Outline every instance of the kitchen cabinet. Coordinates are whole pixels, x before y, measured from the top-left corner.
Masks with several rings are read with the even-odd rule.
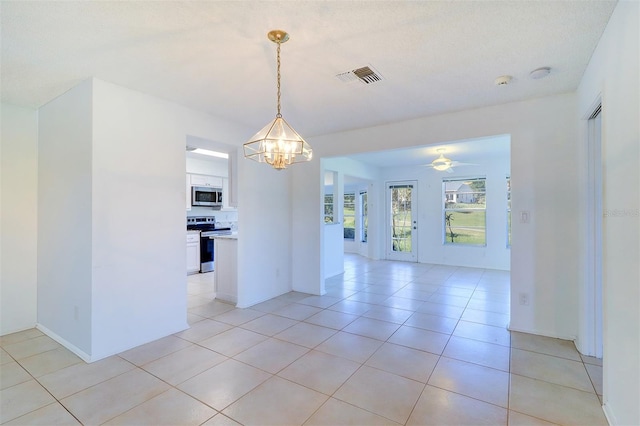
[[[187,232],[186,242],[187,270],[187,274],[191,274],[199,272],[200,268],[200,232]]]
[[[223,178],[218,176],[214,176],[195,174],[191,174],[191,186],[202,186],[207,187],[222,188],[223,184]]]
[[[237,237],[233,236],[215,236],[214,239],[214,250],[215,256],[214,265],[214,279],[216,290],[216,299],[218,299],[236,304],[237,302]]]

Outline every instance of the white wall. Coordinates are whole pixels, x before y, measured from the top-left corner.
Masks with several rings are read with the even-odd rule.
[[[186,279],[184,186],[185,166],[184,129],[175,124],[173,106],[164,101],[98,80],[94,80],[93,87],[92,217],[92,358],[98,359],[187,328],[186,315]]]
[[[324,277],[327,278],[340,274],[344,272],[344,239],[343,222],[330,224],[325,224],[323,230],[325,244],[324,253],[324,260],[323,265]]]
[[[595,51],[578,89],[578,117],[580,121],[582,146],[586,146],[586,117],[596,100],[601,97],[603,110],[602,118],[603,204],[604,213],[603,224],[603,332],[604,349],[603,362],[605,412],[611,424],[618,425],[640,424],[640,271],[639,267],[640,205],[639,187],[640,181],[640,100],[639,69],[640,35],[639,25],[640,3],[633,1],[620,1],[617,6]],[[580,153],[582,158],[587,158],[583,148]],[[582,263],[583,271],[588,266]]]
[[[314,150],[314,158],[309,162],[291,167],[291,205],[292,215],[290,225],[292,238],[291,243],[291,271],[292,289],[296,291],[319,295],[324,294],[324,273],[323,268],[325,243],[322,236],[323,228],[323,210],[322,203],[323,197],[324,171],[316,147],[311,143]]]
[[[291,273],[292,264],[291,245],[292,234],[291,225],[291,217],[297,214],[291,207],[291,184],[289,171],[278,171],[263,163],[241,159],[238,163],[239,178],[238,197],[238,307],[246,307],[272,298],[292,290]],[[294,165],[290,168],[305,166]]]
[[[37,257],[37,144],[37,111],[4,104],[0,106],[0,236],[0,335],[35,327],[37,319],[37,275],[35,265]]]
[[[185,223],[185,141],[188,134],[235,144],[251,132],[232,123],[99,80],[88,80],[40,109],[40,179],[38,264],[43,273],[39,274],[38,289],[39,298],[38,319],[42,329],[88,360],[97,360],[186,328]]]
[[[185,229],[185,139],[190,136],[239,147],[255,131],[218,118],[97,80],[89,80],[41,108],[42,121],[40,139],[46,147],[41,150],[40,184],[44,190],[38,218],[41,235],[38,244],[38,264],[46,273],[38,285],[38,294],[45,294],[38,311],[46,321],[39,326],[47,333],[88,360],[96,360],[169,334],[186,325]],[[239,218],[238,265],[239,304],[248,306],[292,290],[291,216],[297,214],[291,203],[290,174],[241,159],[238,163],[239,210],[246,212]],[[17,308],[24,312],[35,311],[35,300],[27,298]],[[139,202],[141,190],[157,202]],[[26,327],[12,322],[5,327],[10,330]],[[299,282],[297,289],[303,291],[308,280]]]
[[[60,341],[86,359],[90,358],[92,351],[92,210],[92,87],[91,81],[86,81],[40,108],[39,113],[38,231],[38,325],[48,334]]]
[[[517,330],[564,338],[575,338],[577,330],[578,261],[577,257],[579,228],[575,220],[561,220],[565,211],[574,212],[578,199],[578,165],[575,154],[577,147],[576,98],[574,93],[417,119],[404,122],[318,137],[309,140],[316,158],[348,155],[353,153],[432,144],[504,134],[511,134],[511,160],[512,206],[514,212],[529,210],[531,219],[529,224],[514,223],[512,231],[511,265],[512,289],[511,327]],[[304,239],[293,239],[293,250],[297,260],[294,265],[294,288],[298,277],[303,278],[303,271],[318,271],[323,260],[320,250],[308,242],[321,240],[322,236],[318,207],[321,173],[317,162],[315,167],[294,174],[294,205],[299,213],[293,219],[294,230],[306,229]],[[522,291],[530,296],[529,306],[518,305],[518,296]],[[321,282],[315,282],[317,291],[321,288]]]
[[[344,195],[344,173],[336,169],[326,166],[327,161],[323,161],[326,178],[324,182],[323,195],[321,203],[324,207],[324,194],[333,194],[333,223],[323,225],[324,257],[322,270],[325,278],[331,277],[340,274],[344,272],[344,246],[343,229],[344,219],[343,215]]]

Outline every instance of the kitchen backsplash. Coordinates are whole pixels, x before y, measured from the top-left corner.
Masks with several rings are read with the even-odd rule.
[[[237,211],[215,211],[210,208],[206,207],[192,207],[191,210],[186,212],[188,217],[207,217],[214,216],[216,219],[216,223],[217,227],[228,227],[233,230],[237,230]]]

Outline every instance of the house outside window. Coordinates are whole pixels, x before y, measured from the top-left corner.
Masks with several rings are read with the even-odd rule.
[[[349,240],[355,240],[355,217],[356,219],[355,212],[355,193],[344,193],[343,212],[343,222],[344,224],[343,229],[344,239]]]
[[[486,192],[485,187],[486,177],[461,180],[457,179],[443,180],[444,205],[443,209],[444,219],[444,227],[443,232],[445,244],[475,245],[486,246]]]

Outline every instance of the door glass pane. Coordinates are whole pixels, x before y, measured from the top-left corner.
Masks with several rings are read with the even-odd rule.
[[[390,186],[391,194],[392,224],[391,228],[392,236],[392,250],[395,252],[412,252],[412,241],[411,237],[412,229],[412,208],[411,204],[412,186]]]
[[[353,240],[355,239],[355,193],[348,194],[344,194],[343,211],[343,231],[344,239]]]
[[[367,196],[367,192],[360,193],[361,199],[361,238],[361,242],[367,242],[368,222],[368,209]]]

